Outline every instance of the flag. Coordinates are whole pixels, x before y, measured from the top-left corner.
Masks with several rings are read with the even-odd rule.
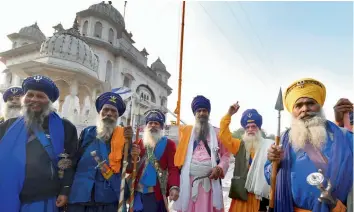
[[[116,88],[112,89],[112,92],[119,94],[122,98],[124,100],[125,100],[131,97],[132,96],[132,92],[131,89],[123,86],[123,87]]]

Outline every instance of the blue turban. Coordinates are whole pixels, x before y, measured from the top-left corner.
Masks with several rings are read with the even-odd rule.
[[[107,104],[111,105],[117,108],[119,115],[119,116],[123,115],[126,109],[126,106],[123,100],[119,94],[111,92],[106,92],[102,94],[96,99],[96,104],[95,102],[97,112],[99,113],[104,105]]]
[[[165,116],[160,110],[156,109],[151,109],[153,110],[147,110],[149,111],[145,112],[145,124],[148,124],[148,122],[153,121],[159,122],[161,126],[162,129],[165,123]]]
[[[22,86],[24,93],[27,93],[28,90],[34,90],[44,92],[52,102],[55,102],[59,97],[59,90],[55,83],[49,78],[45,76],[40,75],[36,75],[34,76],[28,77],[23,81]]]
[[[5,91],[3,95],[3,99],[5,103],[7,102],[8,98],[16,96],[22,96],[24,94],[22,88],[20,87],[11,87],[9,88]]]
[[[244,111],[241,118],[241,126],[244,128],[246,128],[247,124],[251,123],[255,123],[258,127],[260,129],[261,129],[262,123],[262,116],[256,111],[258,110],[253,109],[249,109],[245,111]]]
[[[207,109],[210,114],[211,107],[210,102],[210,100],[201,95],[197,95],[199,96],[196,96],[193,100],[191,104],[191,107],[192,109],[194,115],[195,113],[198,109]]]

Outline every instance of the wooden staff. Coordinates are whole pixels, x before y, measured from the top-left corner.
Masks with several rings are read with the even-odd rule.
[[[184,29],[185,11],[185,1],[183,1],[182,4],[182,21],[181,32],[180,51],[180,55],[179,72],[178,91],[178,96],[177,107],[175,111],[175,112],[177,115],[177,124],[179,127],[180,123],[180,116],[181,96],[182,78],[182,73],[183,57],[183,53],[184,35]]]
[[[269,208],[269,212],[274,211],[274,206],[276,183],[276,179],[278,168],[279,163],[277,162],[273,162],[272,165],[271,182],[270,199]],[[277,134],[275,138],[275,145],[278,146],[279,146],[280,142],[280,137],[281,119],[281,111],[284,110],[283,103],[282,92],[281,87],[278,96],[278,98],[276,103],[275,108],[278,112],[278,123]]]
[[[126,139],[125,138],[124,151],[124,156],[122,172],[121,177],[121,182],[120,195],[118,207],[118,212],[122,212],[123,210],[124,196],[125,184],[125,180],[126,170],[128,163],[128,155],[129,145],[131,141],[132,140]],[[132,103],[133,102],[131,102],[130,107],[129,115],[127,119],[127,126],[130,126],[131,120],[132,107]],[[130,101],[134,101],[133,100],[132,96]]]
[[[130,207],[129,211],[132,212],[134,211],[134,206],[135,188],[135,183],[137,172],[137,163],[138,155],[133,155],[133,164],[132,177],[131,186],[130,201],[129,205]],[[140,105],[139,108],[139,114],[138,121],[137,125],[136,134],[135,144],[138,144],[139,139],[139,135],[140,119]]]

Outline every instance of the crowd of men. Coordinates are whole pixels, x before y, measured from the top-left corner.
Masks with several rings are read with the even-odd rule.
[[[240,122],[245,131],[241,139],[233,138],[229,128],[232,116],[241,108],[238,103],[231,105],[226,114],[221,120],[219,132],[210,123],[211,103],[206,97],[199,95],[192,100],[191,109],[195,117],[194,125],[179,126],[179,141],[173,141],[162,134],[166,120],[165,116],[158,108],[145,112],[145,127],[142,139],[132,142],[133,132],[130,126],[117,126],[117,120],[126,111],[126,105],[120,95],[110,92],[103,93],[96,99],[97,119],[96,126],[86,127],[78,138],[76,127],[69,121],[58,116],[51,105],[59,98],[59,89],[51,79],[45,76],[37,75],[25,79],[21,87],[12,87],[5,91],[3,97],[5,105],[0,126],[0,204],[0,211],[9,212],[110,212],[123,211],[146,212],[166,212],[170,210],[169,201],[173,201],[172,209],[181,212],[215,212],[224,211],[223,189],[221,183],[229,167],[231,157],[235,158],[234,172],[229,193],[231,200],[230,212],[250,212],[267,211],[269,207],[271,176],[275,175],[274,212],[339,212],[352,211],[353,195],[353,104],[347,99],[341,98],[334,107],[335,118],[334,122],[327,120],[322,110],[326,97],[326,88],[321,82],[310,78],[297,80],[287,88],[284,94],[284,105],[292,116],[291,126],[281,136],[281,145],[275,145],[273,140],[263,138],[261,134],[263,119],[256,109],[248,109],[243,112]],[[314,186],[316,179],[323,187]],[[129,143],[129,149],[125,150]]]

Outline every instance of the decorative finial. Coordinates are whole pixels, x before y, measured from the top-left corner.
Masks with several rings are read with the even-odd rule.
[[[79,28],[78,17],[76,16],[74,21],[73,26],[72,28],[78,30],[79,30]]]

